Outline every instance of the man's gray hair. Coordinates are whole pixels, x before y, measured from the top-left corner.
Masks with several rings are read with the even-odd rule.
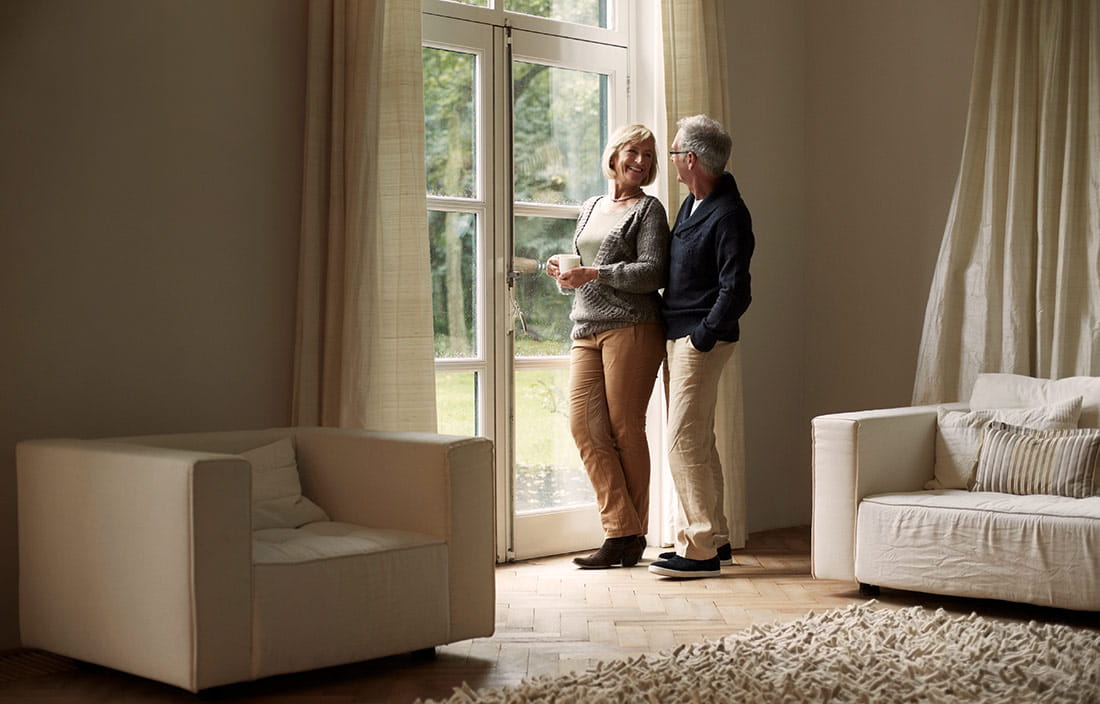
[[[681,118],[678,122],[680,150],[693,152],[705,170],[713,175],[720,175],[724,172],[731,152],[732,140],[729,134],[718,121],[703,114]]]

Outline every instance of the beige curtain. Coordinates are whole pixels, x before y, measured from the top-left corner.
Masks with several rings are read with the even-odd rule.
[[[293,417],[296,424],[426,431],[436,430],[431,297],[425,195],[420,1],[416,0],[311,0],[309,7],[309,39],[305,160]]]
[[[1048,378],[1100,374],[1100,55],[1100,3],[1095,0],[986,0],[981,7],[967,126],[960,172],[928,301],[913,399],[916,404],[967,399],[978,372],[1008,372]]]
[[[669,141],[675,136],[677,119],[690,115],[704,113],[719,121],[732,133],[731,122],[732,115],[727,68],[726,31],[726,10],[724,0],[661,0],[664,44],[665,97]],[[744,547],[747,535],[745,463],[743,421],[741,343],[720,379],[716,424],[716,432],[725,478],[725,510],[730,523],[730,540],[734,548]],[[674,218],[688,191],[677,182],[675,169],[667,168],[670,218]],[[733,134],[734,148],[729,169],[736,174],[737,135]]]

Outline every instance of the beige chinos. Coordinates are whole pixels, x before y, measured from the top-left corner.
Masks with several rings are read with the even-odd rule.
[[[692,346],[689,336],[667,341],[667,353],[664,380],[668,411],[670,470],[686,521],[686,526],[677,532],[676,553],[692,560],[706,560],[716,557],[716,547],[729,542],[729,527],[723,507],[724,488],[722,468],[717,448],[714,428],[719,379],[726,364],[733,354],[737,342],[717,342],[709,352],[700,352]]]
[[[575,339],[571,346],[570,401],[571,431],[596,494],[601,522],[607,539],[648,533],[650,455],[645,429],[646,410],[665,351],[664,327],[658,323],[646,323],[605,331]]]

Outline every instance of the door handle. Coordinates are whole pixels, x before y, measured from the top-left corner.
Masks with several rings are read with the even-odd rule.
[[[507,279],[510,285],[516,279],[523,275],[535,274],[539,272],[543,265],[537,260],[531,258],[514,256],[512,262],[512,269],[506,273]]]

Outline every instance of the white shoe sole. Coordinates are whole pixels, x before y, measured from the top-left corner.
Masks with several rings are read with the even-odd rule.
[[[721,576],[721,570],[678,570],[662,567],[652,563],[648,568],[650,572],[663,576],[682,578],[698,578],[717,577]]]

